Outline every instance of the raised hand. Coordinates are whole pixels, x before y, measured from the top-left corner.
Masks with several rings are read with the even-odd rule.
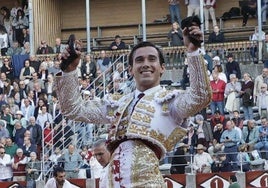
[[[75,35],[71,34],[67,43],[68,45],[65,51],[63,52],[62,57],[61,70],[65,72],[69,72],[75,70],[77,67],[79,63],[82,47],[82,41],[78,40],[76,40]]]
[[[192,16],[188,17],[183,20],[182,21],[181,26],[183,35],[184,43],[188,50],[188,52],[191,52],[196,50],[201,47],[201,43],[203,42],[203,34],[200,29],[201,22],[197,16]]]

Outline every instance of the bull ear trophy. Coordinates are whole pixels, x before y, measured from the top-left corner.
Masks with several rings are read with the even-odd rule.
[[[200,29],[201,25],[201,22],[198,16],[191,16],[189,17],[188,17],[182,20],[181,25],[181,29],[187,28],[187,31],[189,27],[194,26],[198,26]],[[201,47],[201,43],[204,42],[198,38],[200,37],[196,37],[195,35],[191,35],[187,34],[189,35],[189,39],[191,43],[192,43],[196,46]],[[189,32],[188,30],[187,32]]]
[[[75,43],[76,39],[74,34],[71,34],[69,37],[68,41],[67,42],[68,46],[68,50],[67,48],[69,54],[68,58],[62,58],[61,69],[62,71],[63,69],[63,71],[67,69],[67,67],[79,56],[75,53],[77,52],[75,51],[79,49],[76,49],[76,45]]]

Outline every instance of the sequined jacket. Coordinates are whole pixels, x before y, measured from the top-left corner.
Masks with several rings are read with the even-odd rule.
[[[202,56],[193,56],[188,57],[190,77],[190,88],[185,91],[174,90],[168,91],[158,86],[151,90],[151,92],[145,92],[145,96],[139,101],[133,111],[129,110],[130,106],[133,104],[134,94],[131,93],[122,97],[117,95],[106,96],[101,100],[93,100],[89,102],[85,102],[80,96],[77,72],[75,71],[58,75],[56,77],[56,88],[62,112],[64,115],[72,120],[98,124],[110,124],[109,139],[109,144],[110,148],[114,149],[123,141],[129,139],[139,139],[143,140],[148,144],[153,147],[159,158],[163,157],[166,151],[172,150],[174,145],[186,134],[186,130],[179,126],[184,118],[195,114],[205,107],[210,103],[211,95],[211,90],[204,61]]]

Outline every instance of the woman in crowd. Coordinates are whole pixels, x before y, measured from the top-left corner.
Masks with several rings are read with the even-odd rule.
[[[13,67],[12,67],[9,59],[7,58],[5,58],[3,62],[3,66],[1,68],[1,73],[5,73],[8,80],[9,79],[12,83],[14,79],[14,74]]]
[[[24,67],[21,69],[20,74],[20,80],[23,80],[25,83],[27,85],[32,77],[32,75],[35,71],[35,69],[34,68],[30,66],[30,62],[29,59],[26,59],[24,62]]]
[[[6,53],[8,49],[8,35],[6,29],[3,25],[0,25],[0,42],[1,56],[6,56]]]
[[[3,20],[4,24],[3,24],[7,32],[8,38],[8,46],[12,46],[13,42],[13,35],[12,22],[12,18],[10,14],[10,10],[6,7],[2,7],[1,10],[1,12],[3,16]]]
[[[15,29],[15,36],[17,41],[19,42],[20,46],[23,46],[23,42],[24,38],[23,36],[22,29],[28,28],[29,27],[29,23],[28,19],[25,15],[23,10],[19,9],[17,12],[16,19],[15,17],[12,23],[12,24]]]

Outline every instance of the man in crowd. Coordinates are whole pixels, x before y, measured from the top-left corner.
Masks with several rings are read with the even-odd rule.
[[[100,175],[100,184],[99,182],[100,188],[105,188],[109,186],[108,181],[105,181],[106,179],[102,177],[105,176],[107,170],[109,169],[108,166],[110,159],[111,155],[106,146],[106,140],[104,139],[100,139],[93,143],[92,150],[93,155],[96,159],[101,165],[103,167],[102,171]]]
[[[242,130],[242,135],[241,144],[246,144],[247,146],[249,151],[251,151],[255,148],[254,147],[258,140],[259,136],[259,131],[257,127],[255,125],[255,121],[253,120],[248,120],[247,122],[247,126],[244,126]]]
[[[72,188],[74,187],[69,181],[65,179],[66,174],[64,168],[57,166],[56,166],[53,172],[53,177],[48,180],[45,186],[45,188],[52,188],[56,187],[63,188]]]
[[[258,150],[260,153],[262,149],[263,151],[264,149],[266,156],[265,154],[266,161],[268,158],[268,151],[267,153],[268,149],[268,122],[266,117],[262,117],[261,120],[261,126],[259,128],[259,137],[257,142],[254,147],[254,149]]]
[[[234,125],[231,119],[226,122],[226,130],[222,133],[220,141],[222,143],[224,143],[224,153],[228,154],[227,155],[226,158],[227,156],[228,161],[233,162],[232,169],[233,170],[237,170],[237,154],[236,154],[238,150],[238,143],[240,140],[239,132],[235,129],[234,130]]]

